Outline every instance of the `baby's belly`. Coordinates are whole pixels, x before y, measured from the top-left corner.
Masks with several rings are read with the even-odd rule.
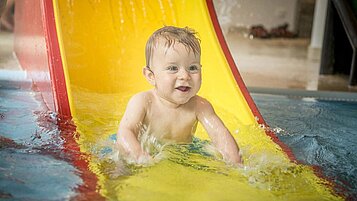
[[[167,121],[164,120],[160,121],[146,121],[144,125],[147,129],[147,133],[161,141],[165,141],[175,143],[190,143],[192,142],[192,138],[196,129],[197,124],[195,120],[179,121],[175,122],[177,123],[172,123],[175,121]]]
[[[161,130],[151,130],[151,133],[149,130],[149,134],[153,136],[158,139],[158,140],[163,142],[178,143],[191,143],[193,134],[191,133],[191,129],[190,131],[182,132],[169,132]]]
[[[160,139],[165,142],[178,143],[185,143],[183,144],[187,143],[191,143],[192,141],[192,135],[188,135],[184,137],[181,136],[179,137],[174,136],[170,135],[164,135],[163,137],[162,135]]]

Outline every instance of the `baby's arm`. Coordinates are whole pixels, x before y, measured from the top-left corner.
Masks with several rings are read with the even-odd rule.
[[[129,101],[126,110],[122,119],[121,120],[117,134],[117,144],[119,145],[119,149],[125,153],[128,156],[132,158],[139,163],[145,156],[145,158],[149,156],[148,153],[144,152],[142,148],[138,139],[138,135],[142,126],[142,122],[144,119],[146,111],[145,105],[147,104],[146,99],[144,93],[140,93],[133,96]]]
[[[221,120],[216,114],[211,104],[206,100],[198,96],[197,107],[197,117],[198,119],[206,130],[211,139],[213,143],[222,155],[225,161],[229,163],[236,164],[240,164],[242,163],[240,155],[238,146],[235,140],[230,133]]]

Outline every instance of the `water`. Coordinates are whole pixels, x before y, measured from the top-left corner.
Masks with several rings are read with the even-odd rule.
[[[282,165],[281,158],[262,153],[245,155],[246,167],[239,169],[226,166],[210,147],[209,142],[195,139],[192,144],[182,145],[170,145],[159,151],[160,159],[155,164],[144,167],[131,164],[124,164],[120,167],[113,153],[113,139],[107,138],[94,143],[84,143],[85,139],[80,138],[73,123],[69,120],[47,111],[38,92],[34,91],[31,84],[0,81],[0,198],[6,200],[37,200],[98,199],[102,196],[114,200],[136,200],[140,198],[147,200],[235,200],[239,197],[243,200],[251,200],[251,195],[256,195],[254,200],[292,200],[314,194],[316,189],[306,189],[305,185],[310,184],[301,177],[306,167],[295,165]],[[356,103],[338,102],[327,102],[312,100],[290,99],[278,96],[253,95],[257,104],[268,123],[279,133],[279,137],[292,148],[297,158],[303,163],[320,166],[323,174],[342,186],[344,190],[339,189],[344,195],[354,199],[356,188],[356,158],[354,144],[356,136],[353,124],[356,120]],[[80,149],[90,150],[90,155],[81,154]],[[324,197],[320,200],[330,200],[332,197]],[[255,148],[242,146],[243,150]],[[94,128],[95,134],[99,134],[98,128]],[[88,120],[87,124],[93,124],[92,120]],[[81,142],[79,148],[76,142]]]
[[[264,95],[254,94],[253,97],[263,116],[269,125],[277,132],[280,139],[292,149],[297,159],[302,163],[315,166],[321,169],[323,175],[336,183],[340,185],[339,191],[351,198],[357,199],[357,148],[356,144],[357,140],[357,102],[331,101],[327,101],[308,98],[290,98],[283,96]]]
[[[0,81],[0,183],[0,198],[6,200],[66,200],[75,195],[74,189],[81,185],[82,181],[78,174],[78,170],[70,163],[71,159],[63,150],[63,145],[64,141],[61,136],[57,124],[58,119],[54,113],[48,112],[41,101],[40,94],[32,90],[32,83],[22,83],[7,81]]]

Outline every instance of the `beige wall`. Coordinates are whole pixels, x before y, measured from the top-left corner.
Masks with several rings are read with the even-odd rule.
[[[214,0],[214,2],[216,9],[220,22],[223,27],[224,31],[227,31],[230,26],[241,27],[249,27],[253,25],[262,24],[267,28],[270,29],[286,22],[289,24],[289,30],[295,31],[296,25],[296,18],[297,6],[298,0]]]

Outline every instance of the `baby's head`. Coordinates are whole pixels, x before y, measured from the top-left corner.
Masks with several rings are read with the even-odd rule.
[[[144,75],[151,85],[155,87],[156,94],[161,98],[177,106],[186,103],[199,92],[201,84],[201,72],[200,55],[201,53],[200,42],[196,35],[195,31],[187,27],[181,28],[170,26],[166,26],[156,31],[155,31],[149,39],[146,45],[146,66],[143,70]]]
[[[192,51],[196,56],[200,57],[201,52],[200,41],[198,37],[196,37],[197,33],[196,31],[188,27],[182,28],[171,26],[166,26],[159,29],[152,34],[148,40],[146,44],[146,53],[145,51],[146,59],[146,65],[147,67],[151,66],[152,58],[156,48],[166,48],[166,50],[171,47],[178,43],[182,44],[186,47],[188,51]]]

